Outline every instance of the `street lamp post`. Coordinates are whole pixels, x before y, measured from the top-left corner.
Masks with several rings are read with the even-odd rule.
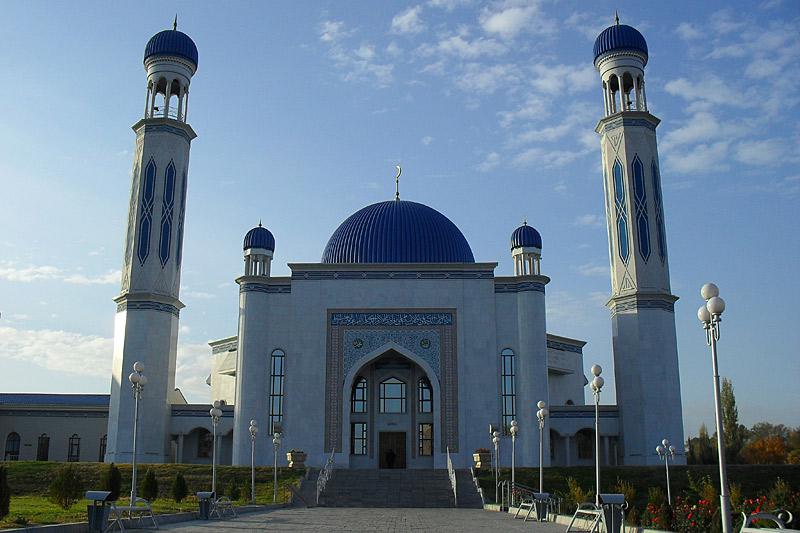
[[[132,483],[130,499],[130,506],[136,506],[137,479],[137,447],[138,425],[138,411],[139,403],[143,389],[147,382],[147,378],[143,373],[144,365],[138,361],[133,364],[133,371],[129,376],[129,380],[131,384],[134,397],[133,445],[132,452]]]
[[[222,412],[221,407],[222,403],[218,400],[214,400],[212,408],[208,411],[212,419],[213,434],[212,457],[212,493],[214,493],[214,497],[216,497],[216,482],[217,444],[217,428]]]
[[[511,506],[515,505],[514,504],[515,486],[515,443],[518,430],[518,424],[516,420],[511,420],[510,430],[512,441],[512,450],[511,473]]]
[[[598,508],[600,507],[600,456],[599,409],[600,394],[605,380],[600,376],[602,369],[600,365],[595,364],[591,368],[591,373],[595,376],[591,383],[591,389],[593,393],[595,404],[595,451],[596,473],[596,499],[595,503]]]
[[[492,435],[492,442],[494,446],[495,454],[495,486],[496,490],[495,499],[496,503],[500,504],[498,496],[499,476],[499,455],[500,433],[499,431],[494,431]]]
[[[274,479],[273,483],[274,487],[273,499],[273,503],[277,503],[278,485],[277,462],[278,452],[281,442],[281,432],[275,432],[273,436],[274,460],[273,471],[274,475]]]
[[[699,308],[697,315],[706,333],[707,344],[711,347],[714,389],[716,427],[718,446],[720,481],[721,486],[720,493],[722,524],[723,533],[732,533],[732,527],[730,509],[730,499],[727,478],[724,433],[720,400],[720,386],[717,351],[717,342],[720,337],[720,328],[721,316],[725,309],[725,301],[719,297],[719,289],[714,283],[706,283],[701,289],[701,295],[707,303]]]
[[[252,419],[250,422],[249,431],[251,442],[251,502],[255,504],[255,447],[256,437],[258,432],[257,421]]]
[[[668,503],[671,507],[671,494],[669,472],[669,459],[674,458],[676,450],[674,446],[670,445],[668,439],[663,439],[661,445],[656,446],[656,451],[660,458],[662,458],[665,462],[666,476],[666,480]]]
[[[544,401],[539,401],[537,404],[539,411],[537,411],[537,416],[540,433],[539,446],[539,493],[543,493],[543,436],[546,417],[548,416],[549,412]]]

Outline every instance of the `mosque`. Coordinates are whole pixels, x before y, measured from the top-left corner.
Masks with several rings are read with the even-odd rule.
[[[212,341],[209,404],[188,404],[174,384],[181,303],[179,293],[190,144],[196,135],[187,118],[191,80],[198,67],[198,50],[191,38],[174,27],[153,36],[145,47],[146,99],[143,118],[135,124],[135,151],[120,294],[116,299],[111,395],[0,394],[0,436],[5,442],[5,459],[131,462],[134,401],[128,377],[136,361],[143,362],[148,380],[139,407],[138,459],[144,462],[210,463],[213,440],[209,405],[214,399],[224,403],[216,431],[221,463],[250,464],[250,420],[261,429],[255,455],[257,464],[272,464],[272,433],[280,432],[282,449],[307,452],[307,464],[319,467],[333,454],[338,468],[446,468],[448,452],[457,468],[469,467],[476,449],[490,447],[490,426],[501,433],[501,446],[508,450],[512,420],[518,426],[516,465],[539,465],[538,401],[546,402],[550,411],[543,434],[546,466],[594,464],[594,404],[585,405],[590,397],[582,350],[586,342],[547,333],[545,298],[548,278],[541,234],[527,223],[510,232],[509,250],[514,276],[495,276],[496,262],[476,262],[470,244],[457,226],[435,208],[399,197],[369,205],[346,218],[332,233],[318,263],[289,263],[290,276],[272,276],[271,263],[279,238],[260,224],[245,234],[236,335]],[[598,35],[593,55],[602,95],[598,124],[611,269],[610,309],[617,404],[599,407],[601,464],[659,464],[654,448],[664,438],[684,442],[673,302],[678,298],[671,294],[656,134],[659,119],[648,112],[644,78],[649,49],[639,31],[618,21]]]

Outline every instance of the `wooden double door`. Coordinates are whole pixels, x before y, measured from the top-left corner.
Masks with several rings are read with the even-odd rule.
[[[379,468],[386,469],[406,468],[406,432],[379,432]]]

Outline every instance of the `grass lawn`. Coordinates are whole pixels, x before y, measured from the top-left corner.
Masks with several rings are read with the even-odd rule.
[[[86,521],[88,501],[82,499],[65,510],[48,499],[47,490],[56,472],[64,463],[31,461],[27,462],[0,462],[8,470],[8,480],[11,490],[10,513],[4,520],[0,520],[0,528],[18,527],[23,524],[49,524]],[[137,479],[140,485],[148,468],[154,470],[159,487],[159,498],[152,502],[155,513],[167,513],[196,510],[198,506],[194,494],[199,491],[209,491],[211,486],[211,467],[207,465],[190,465],[158,464],[160,465],[139,465]],[[239,503],[247,503],[249,496],[245,491],[250,479],[250,467],[217,466],[217,494],[228,494],[228,488],[232,482],[239,487],[241,494]],[[102,489],[101,475],[108,466],[102,463],[71,463],[78,471],[85,490]],[[273,503],[273,470],[269,467],[256,467],[256,503],[263,504]],[[289,485],[298,486],[303,473],[279,467],[278,502],[283,503],[289,500]],[[171,490],[173,479],[178,472],[184,474],[190,495],[179,504],[172,499]],[[130,493],[131,464],[121,464],[122,483],[121,498]]]
[[[744,497],[754,497],[765,494],[774,484],[777,478],[781,477],[795,490],[800,490],[800,465],[728,465],[729,484],[740,484]],[[629,467],[601,467],[601,489],[603,493],[617,492],[614,487],[619,479],[633,484],[636,489],[636,498],[633,504],[641,508],[647,504],[648,487],[666,487],[664,467]],[[557,493],[562,496],[567,492],[567,478],[572,477],[579,483],[582,488],[594,494],[595,474],[594,467],[551,467],[544,469],[544,491],[552,493]],[[708,475],[717,487],[719,482],[717,465],[670,466],[670,478],[673,497],[689,488],[689,472],[693,478],[698,478],[702,475]],[[517,468],[515,476],[516,482],[538,490],[539,470],[535,468]],[[493,501],[495,493],[493,472],[487,471],[477,475],[487,501]],[[510,469],[501,468],[500,475],[502,479],[511,480]]]

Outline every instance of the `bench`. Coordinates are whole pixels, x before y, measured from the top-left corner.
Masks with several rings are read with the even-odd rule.
[[[123,521],[126,513],[129,521],[137,520],[137,528],[144,528],[144,520],[149,519],[153,523],[152,529],[158,529],[158,524],[152,511],[152,506],[147,500],[137,497],[134,505],[123,506],[112,503],[110,507],[110,523],[103,531],[113,531],[117,525],[121,531],[126,530]]]
[[[209,513],[210,518],[215,515],[221,519],[226,513],[230,513],[233,518],[237,517],[236,511],[230,498],[226,496],[221,496],[212,502],[211,509]]]
[[[627,503],[623,494],[599,494],[599,505],[587,502],[580,505],[576,511],[566,531],[569,532],[586,532],[603,531],[607,533],[615,533],[621,531],[624,523],[625,510],[627,509]],[[587,529],[573,529],[577,520],[583,528],[587,522],[589,524]]]
[[[779,510],[774,513],[757,513],[750,515],[742,514],[744,518],[743,524],[740,533],[785,532],[798,530],[785,528],[787,523],[791,524],[793,519],[792,514],[788,511]],[[773,523],[776,527],[765,528],[761,527],[751,527],[755,521],[768,521]]]

